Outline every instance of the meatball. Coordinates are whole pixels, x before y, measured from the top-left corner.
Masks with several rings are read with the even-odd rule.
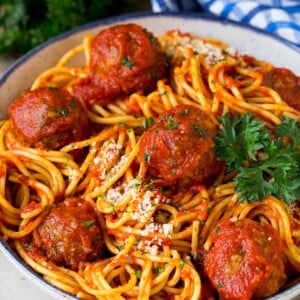
[[[97,103],[101,105],[107,105],[109,102],[117,97],[140,91],[148,92],[155,89],[157,80],[165,77],[167,62],[158,40],[153,34],[136,24],[121,24],[100,31],[93,40],[91,48],[91,59],[88,76],[73,86],[73,93],[87,102],[91,105]]]
[[[266,73],[264,77],[264,85],[268,86],[277,91],[280,96],[287,104],[296,109],[300,112],[300,77],[296,76],[293,72],[287,69],[283,68],[273,68],[270,72]]]
[[[49,87],[41,87],[34,90],[29,91],[13,101],[8,110],[9,117],[12,121],[16,133],[24,143],[38,148],[51,149],[57,149],[69,143],[83,139],[88,131],[89,123],[85,107],[83,103],[78,100],[67,91],[62,89]]]
[[[75,197],[70,197],[52,207],[49,213],[33,234],[34,239],[34,243],[50,261],[62,266],[68,267],[77,271],[81,264],[87,262],[92,261],[102,255],[104,246],[103,241],[103,235],[99,223],[97,214],[89,202]]]
[[[270,224],[262,223],[261,224],[249,219],[245,219],[234,222],[224,221],[218,225],[216,230],[213,235],[213,244],[204,260],[204,270],[223,299],[250,299],[253,297],[266,297],[276,293],[283,283],[285,276],[283,257],[283,245],[277,233]]]
[[[200,184],[207,183],[215,178],[223,164],[216,159],[214,151],[214,140],[218,128],[213,122],[208,114],[200,109],[190,105],[179,105],[162,114],[151,128],[143,133],[140,142],[140,160],[144,160],[151,176],[161,179],[166,186],[175,186],[185,188]]]

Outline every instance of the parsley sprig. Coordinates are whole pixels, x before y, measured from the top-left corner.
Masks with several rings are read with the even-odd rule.
[[[296,121],[283,116],[282,123],[275,127],[275,134],[266,128],[265,123],[259,120],[251,113],[243,115],[236,114],[232,119],[228,113],[219,119],[223,127],[216,138],[216,145],[215,149],[217,157],[226,162],[227,171],[238,171],[234,180],[236,192],[239,194],[239,202],[247,201],[251,203],[258,200],[263,201],[266,196],[272,195],[282,200],[288,204],[293,202],[300,197],[300,128]]]

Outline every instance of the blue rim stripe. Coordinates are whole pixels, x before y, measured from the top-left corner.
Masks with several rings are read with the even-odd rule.
[[[254,16],[258,13],[261,13],[265,11],[265,10],[269,10],[271,8],[263,5],[260,6],[257,6],[249,11],[241,20],[241,22],[244,22],[249,23]]]
[[[267,30],[274,31],[277,29],[282,28],[291,28],[295,30],[299,31],[299,35],[300,33],[300,25],[288,22],[289,21],[275,21],[277,22],[273,22],[269,23],[267,27],[266,28]]]
[[[300,14],[300,6],[298,1],[300,0],[297,0],[298,3],[296,4],[298,5],[288,6],[283,9],[288,13],[293,15],[293,14],[297,15],[295,14]]]
[[[228,3],[230,4],[226,5],[220,15],[223,18],[227,18],[230,13],[234,8],[237,5],[234,3]]]

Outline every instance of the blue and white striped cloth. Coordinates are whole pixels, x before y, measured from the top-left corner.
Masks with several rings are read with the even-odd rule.
[[[153,12],[191,11],[203,11],[208,12],[223,19],[227,19],[247,24],[251,26],[259,28],[271,33],[279,36],[300,47],[300,0],[216,0],[151,0]]]

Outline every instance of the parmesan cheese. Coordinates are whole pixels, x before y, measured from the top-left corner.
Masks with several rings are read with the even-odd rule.
[[[174,58],[185,57],[187,48],[192,49],[192,52],[202,55],[205,59],[207,64],[213,65],[220,61],[225,59],[227,54],[235,57],[239,54],[233,47],[229,47],[225,49],[220,46],[198,38],[194,38],[186,35],[182,36],[175,31],[176,38],[168,41],[171,44],[166,45],[163,40],[161,41],[164,49],[168,55]]]

